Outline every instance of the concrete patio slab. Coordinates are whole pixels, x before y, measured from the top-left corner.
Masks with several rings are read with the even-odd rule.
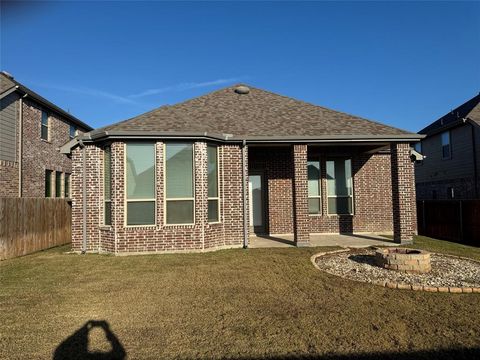
[[[387,238],[376,234],[367,234],[363,233],[361,234],[320,234],[310,235],[310,246],[313,247],[340,246],[338,247],[352,247],[356,248],[374,246],[395,246],[399,245]],[[289,247],[294,247],[293,235],[270,236],[256,235],[249,238],[249,247],[252,248]]]

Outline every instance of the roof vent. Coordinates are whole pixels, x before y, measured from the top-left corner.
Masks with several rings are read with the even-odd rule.
[[[238,94],[247,94],[251,91],[250,90],[247,86],[239,85],[241,86],[236,87],[234,91]]]
[[[12,79],[14,79],[13,75],[12,75],[6,71],[2,71],[0,72],[9,78]]]

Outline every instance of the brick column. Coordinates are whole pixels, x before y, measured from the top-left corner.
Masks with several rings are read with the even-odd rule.
[[[293,147],[293,168],[294,172],[293,187],[293,195],[294,235],[294,239],[296,246],[309,246],[309,230],[308,207],[308,195],[307,172],[307,145],[303,144],[295,144]]]
[[[194,154],[195,174],[195,222],[196,226],[199,226],[202,245],[202,249],[205,249],[205,229],[208,223],[208,169],[207,148],[207,144],[204,142],[195,142]]]
[[[408,143],[393,143],[391,146],[391,164],[392,186],[393,230],[394,228],[394,242],[403,244],[412,242],[415,231],[415,225],[416,221],[414,221],[416,214],[415,192],[414,181],[414,165],[410,158],[409,151],[410,147]]]

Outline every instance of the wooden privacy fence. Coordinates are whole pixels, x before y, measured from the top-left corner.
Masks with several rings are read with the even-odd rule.
[[[71,208],[65,199],[33,198],[0,198],[0,260],[11,258],[28,254],[37,251],[64,244],[71,242]]]
[[[440,239],[448,240],[468,245],[480,246],[480,200],[426,200],[422,201],[417,201],[417,210],[418,230],[418,234]]]

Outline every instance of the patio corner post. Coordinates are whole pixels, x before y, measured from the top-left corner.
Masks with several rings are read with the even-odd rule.
[[[392,213],[394,241],[400,244],[407,244],[413,242],[413,236],[416,230],[416,207],[415,198],[414,175],[414,166],[409,156],[410,145],[407,143],[392,143],[390,147],[391,149],[392,200]]]
[[[293,198],[294,204],[293,208],[294,216],[294,239],[295,245],[299,247],[304,246],[309,246],[309,230],[308,207],[308,194],[307,171],[307,144],[293,144],[293,163],[294,177],[293,181],[294,185],[293,190]]]

